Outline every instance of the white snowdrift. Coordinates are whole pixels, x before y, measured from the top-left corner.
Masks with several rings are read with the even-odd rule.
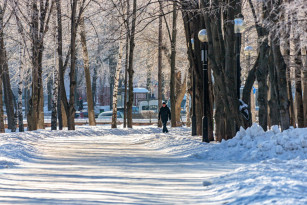
[[[211,143],[209,144],[200,142],[200,137],[190,137],[190,130],[183,128],[175,130],[175,134],[171,134],[166,137],[159,135],[153,136],[151,142],[148,143],[149,146],[164,150],[170,153],[176,153],[193,158],[215,160],[255,161],[258,161],[277,158],[286,160],[299,158],[300,159],[307,159],[307,128],[292,128],[281,133],[277,126],[273,126],[272,129],[266,132],[258,125],[255,123],[252,127],[245,129],[241,128],[240,130],[233,139],[226,141],[224,140],[220,143]],[[144,140],[149,137],[144,137]]]

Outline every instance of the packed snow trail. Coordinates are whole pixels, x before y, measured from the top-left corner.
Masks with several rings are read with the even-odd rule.
[[[203,204],[209,200],[205,198],[203,182],[232,170],[239,165],[220,162],[196,160],[167,152],[163,149],[151,148],[145,145],[151,140],[170,137],[170,135],[149,132],[160,132],[160,129],[144,130],[114,130],[108,131],[99,127],[95,132],[91,133],[89,128],[84,128],[84,135],[80,132],[76,135],[68,131],[50,132],[46,131],[38,132],[39,138],[31,140],[31,146],[39,151],[31,154],[29,158],[18,166],[0,169],[0,204],[131,204]]]

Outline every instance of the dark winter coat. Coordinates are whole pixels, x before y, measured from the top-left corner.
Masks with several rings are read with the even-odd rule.
[[[171,119],[171,114],[170,110],[167,106],[163,107],[163,105],[160,109],[159,114],[159,121],[161,118],[162,122],[167,122],[169,118],[170,121]]]

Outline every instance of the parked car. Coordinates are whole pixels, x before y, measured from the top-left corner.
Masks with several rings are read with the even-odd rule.
[[[138,114],[139,112],[139,107],[135,106],[133,106],[132,109],[132,114]],[[124,108],[122,107],[118,107],[117,110],[122,113],[124,113]]]
[[[100,113],[97,118],[98,119],[112,120],[113,111],[105,111],[107,112]],[[122,113],[118,111],[117,114],[117,118],[119,119],[123,118],[123,113]]]

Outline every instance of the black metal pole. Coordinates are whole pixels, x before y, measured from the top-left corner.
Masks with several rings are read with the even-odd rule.
[[[203,64],[203,78],[204,76],[203,83],[203,94],[204,106],[203,111],[202,126],[203,130],[202,131],[202,141],[205,142],[209,143],[208,132],[208,114],[207,114],[209,98],[208,93],[208,47],[206,42],[204,42],[202,51],[201,56]]]
[[[192,78],[193,82],[191,83],[193,83],[193,87],[192,92],[193,92],[192,101],[192,136],[196,136],[197,132],[196,131],[196,116],[195,101],[195,85],[196,87],[195,78],[195,73],[193,69],[192,73],[193,77],[192,75],[193,80]]]
[[[240,96],[241,80],[241,74],[240,57],[240,51],[241,37],[241,33],[236,33],[236,58],[237,80],[237,95],[239,100],[241,96]]]

